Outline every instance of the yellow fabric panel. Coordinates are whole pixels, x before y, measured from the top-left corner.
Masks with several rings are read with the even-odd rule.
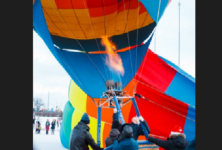
[[[78,86],[78,85],[75,84],[74,81],[72,81],[70,87],[69,98],[70,102],[74,108],[75,108],[82,112],[86,112],[86,106],[87,98],[87,94],[82,91]]]
[[[84,32],[87,38],[87,39],[96,38],[95,34],[92,29],[90,30],[85,30]]]
[[[139,8],[135,9],[130,9],[128,13],[128,18],[127,16],[128,20],[132,19],[136,19],[138,17],[139,13]]]
[[[81,27],[85,34],[86,32],[85,31],[89,30],[93,29],[92,28],[91,24],[80,24]]]
[[[89,17],[82,18],[78,17],[79,24],[82,25],[86,25],[91,24],[91,21]]]
[[[115,31],[115,23],[114,25],[107,27],[106,28],[106,33],[109,38],[111,36],[114,35]]]
[[[50,17],[52,21],[52,22],[63,23],[63,18],[61,18],[61,17],[57,15],[58,16],[50,16]]]
[[[126,11],[121,11],[121,12],[117,14],[116,19],[116,21],[125,20],[126,20],[128,12],[128,10],[124,10]]]
[[[106,21],[106,27],[114,26],[115,28],[115,25],[116,21],[114,17],[113,19],[107,20]]]
[[[92,24],[103,23],[105,22],[105,17],[103,16],[99,17],[91,17],[91,22]]]
[[[105,18],[106,22],[110,20],[115,19],[117,14],[117,11],[115,11],[115,12],[109,15],[106,15]]]
[[[70,30],[62,30],[62,31],[67,37],[71,38],[75,38],[75,37],[74,33]]]
[[[44,8],[44,9],[46,12],[50,17],[53,16],[58,16],[58,10],[57,9],[49,8]]]
[[[126,25],[126,21],[125,20],[121,20],[121,21],[116,22],[116,29],[115,33],[116,35],[120,33],[123,33],[125,30]]]
[[[59,22],[54,22],[55,25],[61,30],[68,30],[68,27],[66,26],[67,25],[62,22],[61,23]]]
[[[81,118],[83,114],[83,113],[75,109],[72,116],[71,126],[71,130],[76,126],[81,119]]]
[[[148,14],[145,21],[143,25],[143,27],[149,25],[149,24],[154,22],[154,21],[149,14]]]
[[[143,12],[145,13],[140,14],[138,18],[138,24],[139,25],[135,24],[135,28],[138,28],[136,27],[141,28],[144,22],[147,15],[147,12]]]
[[[127,32],[127,30],[130,31],[135,29],[134,26],[136,24],[135,20],[137,19],[131,19],[127,21],[127,28],[126,26],[125,32]]]
[[[97,38],[101,38],[101,35],[105,35],[105,28],[100,29],[94,30],[95,34]]]
[[[87,39],[85,35],[82,31],[79,30],[79,31],[76,30],[74,34],[75,35],[77,39]]]
[[[75,13],[73,9],[58,9],[59,12],[61,16],[66,17],[75,17],[76,19],[76,17]]]
[[[90,117],[88,118],[90,118],[90,122],[89,126],[90,130],[89,131],[92,136],[92,137],[96,143],[97,141],[97,119]]]
[[[105,125],[105,122],[101,121],[101,125],[100,136],[100,144],[101,142],[100,147],[104,147],[103,142],[103,133]],[[104,140],[105,140],[105,139],[104,138]]]
[[[100,29],[105,27],[104,22],[96,24],[92,24],[94,30]]]
[[[73,17],[68,17],[64,16],[62,17],[65,23],[66,22],[68,24],[79,24],[79,23],[76,17],[75,16]]]
[[[57,4],[56,6],[55,0],[41,0],[42,7],[47,8],[53,8],[57,9]]]
[[[81,26],[80,28],[79,24],[71,24],[67,23],[68,28],[73,31],[79,30],[78,31],[80,30],[81,32]]]
[[[87,9],[74,9],[75,13],[78,18],[88,18],[89,16],[89,10]]]

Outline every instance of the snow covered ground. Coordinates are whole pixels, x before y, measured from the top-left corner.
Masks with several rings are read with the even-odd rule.
[[[60,139],[59,131],[58,129],[54,131],[54,135],[51,135],[51,129],[48,134],[49,135],[46,135],[46,131],[42,129],[40,134],[36,134],[34,128],[33,133],[33,144],[34,150],[68,150],[62,146]]]

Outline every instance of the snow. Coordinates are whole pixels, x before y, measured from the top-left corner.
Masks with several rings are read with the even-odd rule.
[[[60,139],[60,123],[58,128],[56,123],[54,134],[55,135],[51,135],[51,127],[48,133],[48,135],[46,134],[45,127],[46,120],[49,119],[51,125],[52,120],[55,119],[56,119],[57,121],[58,117],[42,117],[36,116],[36,122],[39,119],[41,123],[41,130],[40,134],[36,134],[35,132],[35,128],[34,126],[33,133],[33,144],[34,150],[68,150],[62,146]]]
[[[68,150],[62,146],[60,139],[60,135],[59,135],[60,133],[58,128],[56,126],[55,132],[54,130],[54,135],[51,135],[51,130],[49,130],[48,135],[47,135],[45,130],[41,130],[40,134],[36,134],[35,131],[35,127],[33,130],[33,144],[34,150]]]

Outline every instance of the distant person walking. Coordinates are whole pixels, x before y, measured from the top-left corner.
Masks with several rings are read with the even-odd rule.
[[[49,130],[50,124],[49,119],[47,119],[46,124],[46,133],[47,135]]]
[[[55,120],[54,118],[51,124],[51,134],[54,134],[55,126]]]
[[[57,118],[57,129],[59,126],[59,120]]]
[[[35,116],[33,114],[33,128],[34,130],[35,122]]]

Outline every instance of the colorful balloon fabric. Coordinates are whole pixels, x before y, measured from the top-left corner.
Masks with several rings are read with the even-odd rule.
[[[133,95],[134,88],[136,87],[136,93],[140,94],[150,100],[141,99],[136,98],[138,107],[141,114],[148,124],[151,130],[151,134],[155,135],[159,138],[168,138],[171,131],[176,124],[181,127],[186,136],[187,140],[192,141],[195,137],[195,79],[177,66],[169,61],[157,55],[150,50],[148,50],[144,59],[138,71],[135,76],[123,90],[127,92],[129,95]],[[99,102],[100,98],[92,98],[88,95],[72,80],[69,89],[69,100],[64,109],[63,117],[64,131],[68,141],[72,129],[80,120],[85,111],[90,117],[90,132],[95,141],[97,141],[97,107],[95,103]],[[111,128],[113,109],[111,108],[102,108],[101,121],[101,146],[105,148],[105,139],[108,135]],[[121,108],[125,121],[126,122],[131,123],[131,118],[137,115],[131,100]],[[145,136],[140,136],[138,140],[145,140]],[[122,101],[126,103],[126,100]]]
[[[105,49],[101,42],[101,37],[105,35],[108,36],[117,47],[116,51],[121,57],[124,69],[126,73],[122,76],[117,76],[118,80],[122,81],[123,87],[126,87],[135,75],[145,55],[150,43],[155,28],[163,14],[170,0],[86,0],[33,0],[33,28],[43,40],[59,63],[60,63],[76,84],[88,95],[93,98],[97,98],[101,96],[101,93],[105,91],[105,82],[109,79],[113,78],[112,72],[105,64],[105,60],[106,56]]]

